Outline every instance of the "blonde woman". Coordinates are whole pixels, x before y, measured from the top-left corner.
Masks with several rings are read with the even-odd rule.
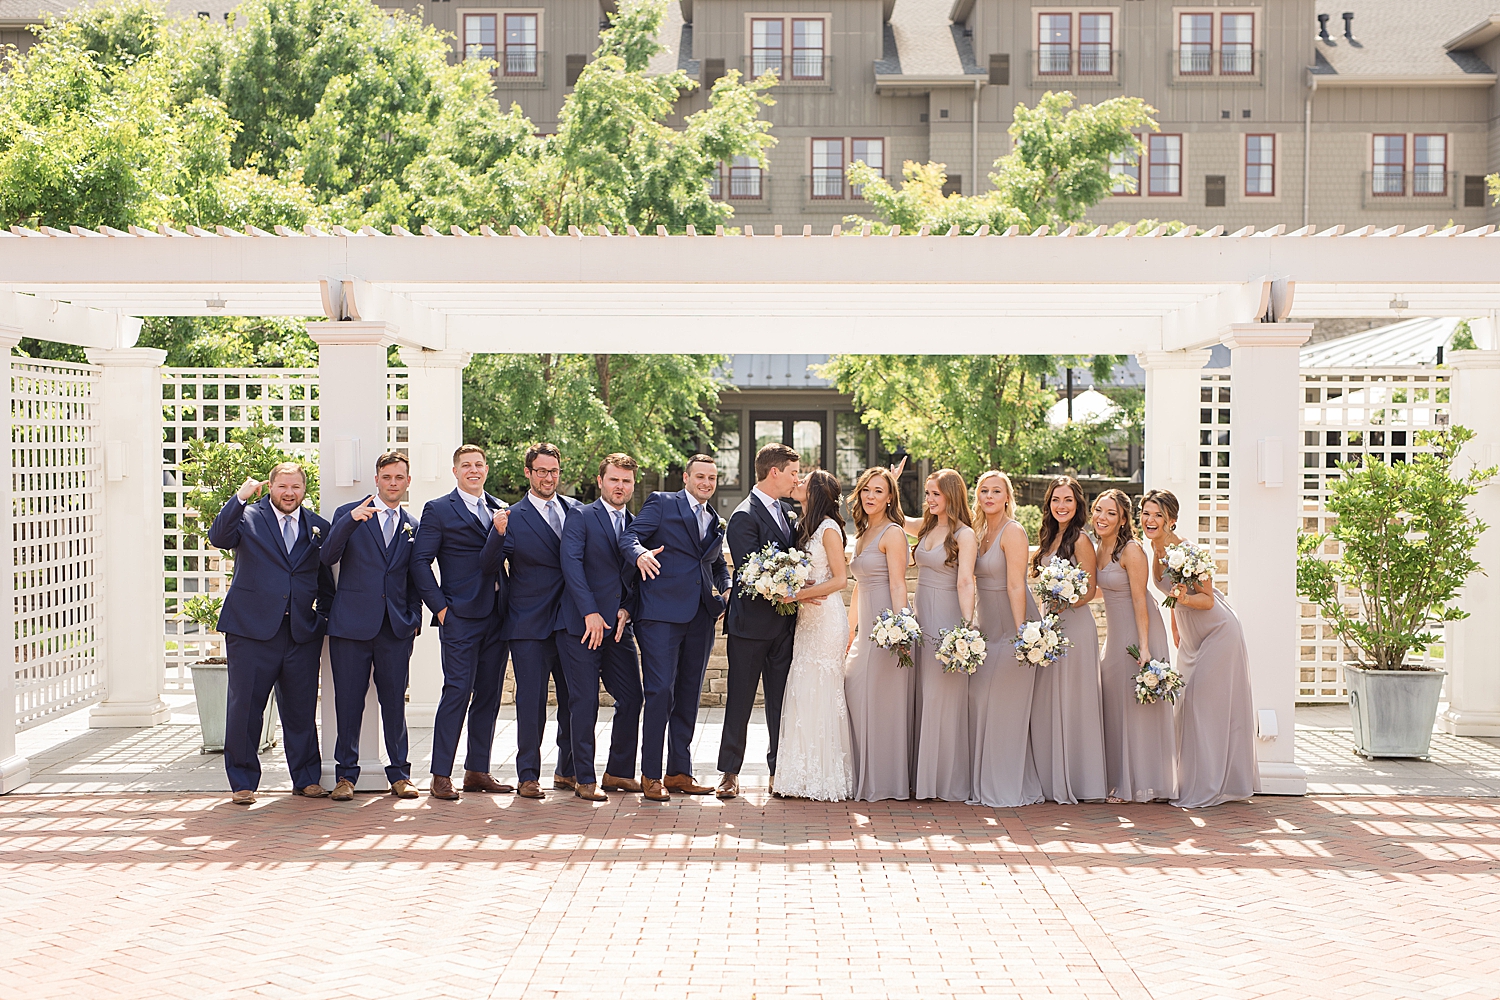
[[[899,610],[910,605],[905,576],[909,553],[896,477],[886,468],[870,468],[861,475],[854,490],[852,519],[857,540],[849,568],[856,583],[849,610],[849,646],[844,668],[845,696],[850,719],[853,798],[862,801],[911,798],[915,671],[899,667],[896,654],[873,644],[869,638],[876,618],[886,609]]]
[[[978,623],[988,640],[986,658],[969,681],[969,711],[972,745],[972,803],[994,807],[1013,807],[1043,802],[1042,790],[1030,749],[1028,732],[1037,668],[1016,662],[1011,642],[1022,622],[1039,618],[1039,611],[1026,583],[1028,540],[1025,529],[1014,519],[1014,491],[1007,475],[992,469],[982,474],[976,484],[977,515],[975,571]]]
[[[944,469],[929,475],[924,488],[925,508],[921,520],[907,518],[907,528],[916,527],[918,538],[913,557],[919,569],[915,613],[926,639],[916,655],[917,713],[917,749],[913,784],[915,798],[965,802],[972,796],[968,698],[969,676],[962,672],[945,672],[936,657],[942,630],[973,620],[975,611],[975,563],[977,548],[965,481],[956,470]]]
[[[1141,665],[1152,659],[1167,659],[1171,652],[1162,616],[1148,591],[1150,557],[1134,536],[1132,500],[1121,490],[1108,489],[1096,498],[1091,514],[1096,540],[1097,581],[1104,600],[1107,630],[1101,665],[1106,771],[1110,802],[1142,802],[1172,799],[1176,793],[1176,737],[1172,703],[1163,700],[1148,705],[1136,702],[1134,679]],[[1132,658],[1126,648],[1136,646],[1140,655]]]

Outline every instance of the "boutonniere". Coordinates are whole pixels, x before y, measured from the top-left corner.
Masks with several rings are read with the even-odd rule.
[[[798,518],[797,512],[790,510],[784,510],[784,514],[789,523],[795,523]]]
[[[409,542],[414,540],[414,526],[409,523],[405,523],[402,527]]]
[[[322,532],[319,526],[313,525],[311,528],[311,532],[314,539],[320,541]]]
[[[727,521],[722,517],[718,519],[717,525],[720,531],[724,531],[727,530]]]

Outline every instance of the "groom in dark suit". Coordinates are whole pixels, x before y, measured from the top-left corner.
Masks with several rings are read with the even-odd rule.
[[[329,795],[321,785],[321,759],[315,725],[321,651],[335,589],[331,571],[319,561],[319,549],[329,530],[329,522],[301,506],[306,493],[306,472],[294,462],[275,465],[264,482],[248,479],[219,512],[207,534],[211,545],[234,552],[234,575],[217,623],[226,640],[228,691],[225,740],[225,767],[235,804],[253,804],[261,775],[258,748],[266,706],[272,687],[276,689],[287,761],[296,794],[312,798]],[[267,495],[252,503],[253,496],[264,488]]]
[[[748,557],[774,541],[783,551],[794,546],[796,517],[785,501],[800,478],[799,452],[780,442],[762,446],[755,458],[756,486],[729,518],[727,539],[735,569],[726,623],[726,642],[729,662],[726,711],[718,760],[722,778],[716,793],[722,800],[736,797],[740,792],[738,776],[744,764],[749,723],[758,686],[764,685],[764,707],[770,742],[767,761],[774,786],[782,701],[792,659],[796,616],[778,614],[774,605],[765,598],[739,595],[739,575]]]
[[[618,541],[622,557],[640,570],[640,611],[635,630],[641,649],[644,693],[644,711],[641,758],[643,795],[651,801],[667,801],[671,790],[689,794],[707,794],[714,789],[693,782],[691,744],[706,665],[714,640],[714,626],[725,610],[729,576],[722,550],[724,529],[715,509],[708,503],[717,488],[717,468],[712,457],[696,453],[687,461],[682,492],[653,492]],[[663,739],[668,743],[663,781]]]

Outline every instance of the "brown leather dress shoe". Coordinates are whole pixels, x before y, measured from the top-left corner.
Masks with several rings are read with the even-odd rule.
[[[519,796],[531,799],[541,799],[545,798],[545,794],[541,788],[539,781],[533,780],[522,781],[517,792]]]
[[[668,791],[682,794],[699,795],[707,795],[714,791],[713,787],[696,784],[691,775],[681,774],[667,775],[663,783]]]
[[[432,775],[429,794],[433,798],[449,801],[454,801],[460,799],[460,794],[455,788],[449,776],[443,775]]]
[[[469,792],[504,793],[511,793],[516,790],[513,786],[500,783],[489,774],[481,772],[465,771],[463,785],[463,790]]]
[[[604,773],[600,783],[601,789],[607,792],[612,791],[631,792],[638,793],[642,791],[642,783],[632,778],[625,778],[614,776],[608,773]]]
[[[295,795],[313,798],[323,798],[329,796],[329,791],[319,784],[314,784],[302,787],[293,789]]]
[[[233,804],[242,805],[252,805],[256,800],[256,792],[252,790],[237,790],[232,793],[232,800]]]
[[[584,783],[582,784],[576,784],[574,790],[575,796],[581,799],[597,802],[604,801],[608,801],[607,795],[600,791],[597,783]]]
[[[720,800],[737,798],[740,793],[740,787],[737,774],[725,773],[715,793]]]
[[[399,779],[392,784],[390,794],[396,797],[404,799],[414,799],[418,797],[419,793],[417,788],[411,781],[403,779]]]
[[[553,788],[557,790],[576,790],[578,783],[574,777],[554,774],[552,781]]]
[[[643,796],[646,800],[662,802],[670,800],[670,795],[664,787],[663,783],[660,779],[642,778]]]
[[[330,796],[331,799],[337,801],[351,801],[354,796],[354,785],[349,779],[340,779]]]

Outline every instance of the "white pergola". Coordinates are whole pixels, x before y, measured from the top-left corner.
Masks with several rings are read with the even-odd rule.
[[[104,374],[107,698],[93,710],[93,725],[142,726],[164,721],[160,588],[142,579],[159,572],[161,411],[157,375],[164,353],[135,347],[142,315],[326,316],[308,327],[320,347],[321,500],[326,511],[368,492],[369,467],[385,443],[387,347],[395,344],[408,368],[414,505],[450,490],[447,457],[462,435],[461,371],[475,352],[746,353],[1134,353],[1147,371],[1145,484],[1179,492],[1189,517],[1198,488],[1200,371],[1215,343],[1231,348],[1233,388],[1230,548],[1235,607],[1246,627],[1259,720],[1262,781],[1266,792],[1300,794],[1306,783],[1293,758],[1293,707],[1299,659],[1294,577],[1298,526],[1298,351],[1318,317],[1470,316],[1479,351],[1454,352],[1453,420],[1479,432],[1463,456],[1485,465],[1500,462],[1500,233],[1427,228],[1389,229],[1152,233],[910,234],[751,235],[581,232],[527,234],[347,231],[56,230],[0,232],[0,343],[28,336],[84,346]],[[1478,558],[1497,575],[1472,580],[1464,601],[1474,616],[1450,629],[1450,732],[1500,736],[1500,549],[1498,531],[1484,535]],[[435,703],[440,680],[430,639],[413,664],[413,716]],[[0,712],[0,791],[25,772],[8,718]],[[1500,523],[1500,487],[1489,487],[1478,498],[1477,516]],[[11,672],[0,670],[0,699],[10,697]]]

